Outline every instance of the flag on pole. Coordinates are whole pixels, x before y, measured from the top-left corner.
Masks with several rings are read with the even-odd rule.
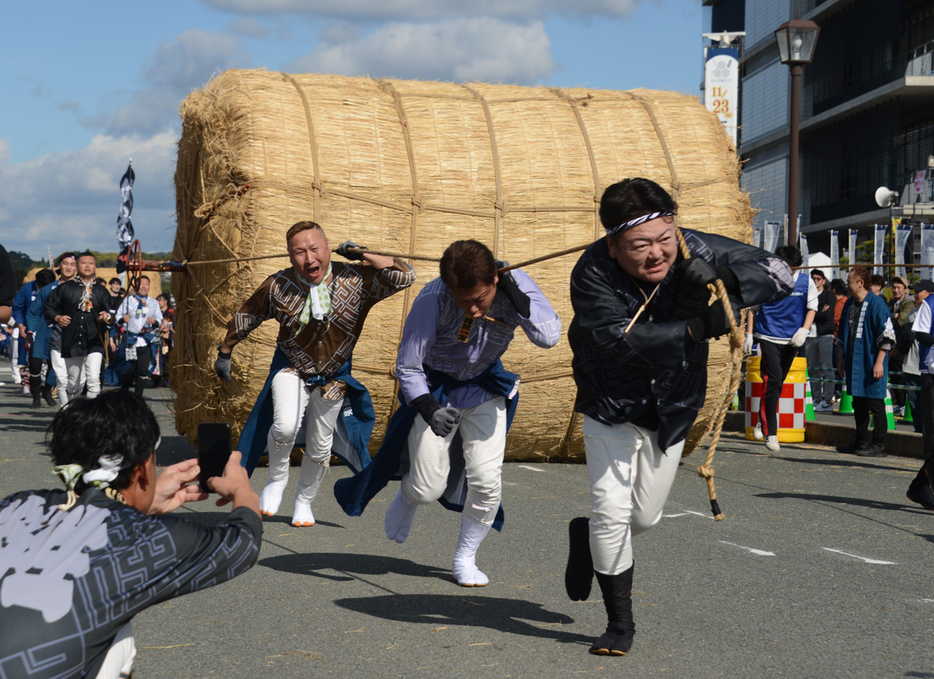
[[[912,225],[904,224],[900,223],[896,225],[896,238],[895,263],[899,265],[905,264],[906,260],[906,251],[912,232]],[[896,275],[908,280],[907,275],[906,267],[900,265],[896,270]]]
[[[126,254],[135,237],[134,229],[130,217],[133,206],[133,200],[132,189],[135,178],[135,174],[132,168],[132,159],[129,159],[129,163],[127,169],[120,182],[120,188],[122,196],[122,201],[118,216],[116,233],[121,253],[121,255]]]
[[[799,249],[802,256],[802,259],[805,266],[809,266],[809,248],[806,235],[799,233],[798,237],[799,241]]]
[[[848,233],[849,251],[848,256],[850,268],[856,265],[857,261],[857,242],[858,232],[854,229],[848,229]]]
[[[831,280],[842,279],[842,277],[839,266],[840,262],[839,245],[839,234],[838,230],[834,229],[830,231],[831,266]]]
[[[872,273],[875,275],[883,275],[883,267],[879,265],[884,264],[884,243],[887,232],[887,225],[876,224],[874,229],[875,233],[873,264],[874,264]]]

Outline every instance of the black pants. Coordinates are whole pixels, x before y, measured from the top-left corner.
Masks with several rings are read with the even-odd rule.
[[[759,419],[762,424],[762,431],[765,436],[777,435],[778,430],[777,421],[777,413],[784,382],[795,358],[800,349],[789,344],[783,345],[764,340],[760,340],[761,351],[760,372],[763,383],[763,392],[760,400]]]
[[[910,406],[912,415],[913,426],[916,433],[921,433],[923,424],[922,419],[920,403],[920,392],[916,390],[910,390],[906,392],[906,403]],[[906,386],[921,387],[923,378],[922,375],[916,375],[907,373],[903,375]]]
[[[29,374],[30,390],[34,400],[39,401],[42,385],[42,380],[41,376],[42,368],[45,359],[30,356],[29,361]]]
[[[871,443],[876,446],[884,446],[887,427],[884,399],[853,396],[852,401],[857,433],[857,443],[861,446],[865,446],[869,441],[869,427],[870,413],[875,416]]]
[[[135,394],[142,396],[149,374],[149,370],[152,354],[152,350],[150,345],[136,346],[137,360],[128,362],[129,366],[121,380],[121,388],[127,390],[135,386]]]

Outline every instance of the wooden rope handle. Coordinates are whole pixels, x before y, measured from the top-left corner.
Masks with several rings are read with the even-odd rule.
[[[728,293],[721,279],[717,279],[713,284],[708,286],[724,306],[725,314],[730,323],[731,369],[731,376],[729,388],[719,407],[711,435],[711,441],[704,463],[698,467],[698,475],[702,478],[706,479],[712,512],[716,521],[722,521],[725,517],[718,503],[714,483],[715,470],[712,465],[715,452],[719,442],[727,410],[734,394],[738,388],[740,379],[745,337],[743,330],[738,325],[732,309]],[[691,255],[688,245],[680,229],[675,229],[683,258],[690,259]]]

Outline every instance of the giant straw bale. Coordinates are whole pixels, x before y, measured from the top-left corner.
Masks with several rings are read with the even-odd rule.
[[[751,213],[748,197],[739,190],[739,168],[734,150],[717,119],[692,97],[662,91],[612,91],[388,80],[242,70],[225,72],[184,101],[176,177],[178,227],[174,258],[191,262],[189,273],[172,276],[178,309],[172,382],[176,392],[176,427],[194,440],[199,421],[231,421],[239,432],[267,375],[278,326],[267,322],[233,353],[234,382],[223,385],[211,369],[228,320],[266,276],[289,265],[287,259],[246,259],[285,252],[284,232],[296,221],[310,218],[324,226],[333,247],[349,238],[374,250],[439,257],[451,241],[472,237],[489,245],[497,258],[517,262],[593,241],[603,235],[596,210],[604,188],[626,177],[647,176],[672,192],[680,206],[679,224],[748,241]],[[507,444],[507,459],[573,459],[582,455],[579,417],[573,415],[574,388],[567,338],[551,351],[535,348],[520,331],[503,360],[506,368],[522,374],[521,402]],[[416,260],[417,284],[373,308],[354,355],[355,373],[371,390],[378,418],[370,451],[375,453],[398,394],[392,370],[405,317],[418,291],[437,274],[437,263]],[[567,284],[578,254],[538,263],[527,268],[561,316],[565,332],[573,316]],[[689,451],[704,430],[728,380],[729,358],[725,340],[711,349],[708,407],[693,430]],[[197,262],[242,259],[203,265]]]

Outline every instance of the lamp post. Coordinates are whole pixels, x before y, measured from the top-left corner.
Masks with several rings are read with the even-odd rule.
[[[775,31],[775,35],[781,62],[789,66],[792,80],[791,94],[790,146],[788,203],[789,225],[789,244],[794,244],[797,238],[798,188],[798,148],[799,138],[800,82],[803,65],[812,61],[817,39],[820,29],[817,24],[811,21],[796,19],[784,23]]]

